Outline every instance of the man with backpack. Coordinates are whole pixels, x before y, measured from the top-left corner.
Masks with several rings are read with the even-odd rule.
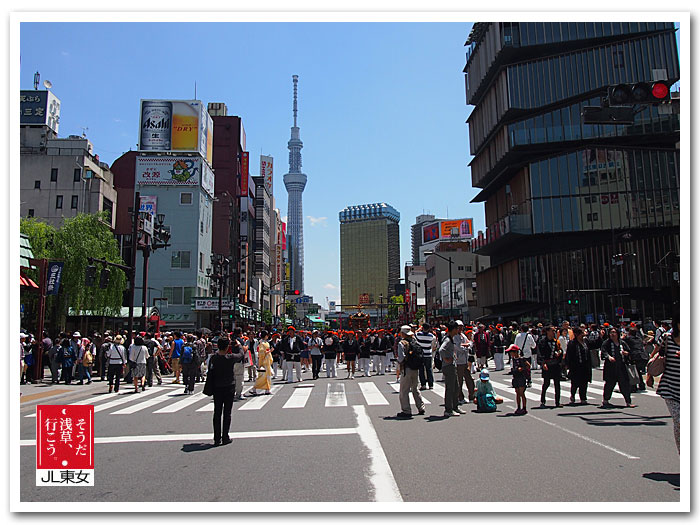
[[[418,389],[418,376],[420,367],[423,366],[422,349],[415,338],[413,333],[409,325],[403,325],[400,330],[401,339],[397,347],[397,359],[401,372],[399,398],[401,406],[401,411],[397,414],[396,418],[411,418],[412,416],[409,398],[409,391],[412,393],[419,415],[425,414],[425,405]]]
[[[188,334],[187,341],[183,344],[180,356],[180,364],[182,369],[183,379],[185,386],[184,394],[193,394],[194,392],[195,377],[200,365],[199,358],[195,348],[194,340],[194,336]]]

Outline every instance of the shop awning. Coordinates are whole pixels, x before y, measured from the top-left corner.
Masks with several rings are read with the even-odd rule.
[[[25,287],[34,288],[38,289],[40,287],[31,279],[20,275],[20,285]]]

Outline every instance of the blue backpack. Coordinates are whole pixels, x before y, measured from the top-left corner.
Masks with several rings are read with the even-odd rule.
[[[191,364],[193,361],[193,350],[192,346],[186,345],[187,346],[183,346],[180,361],[183,364]]]
[[[497,405],[493,395],[489,393],[485,394],[481,394],[477,396],[477,410],[480,412],[495,412],[497,409]]]

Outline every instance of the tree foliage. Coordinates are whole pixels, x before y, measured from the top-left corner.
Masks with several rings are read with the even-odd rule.
[[[398,295],[390,297],[390,304],[388,308],[387,318],[392,320],[399,318],[400,309],[400,305],[403,305],[404,301],[404,295]]]
[[[291,301],[287,300],[286,302],[285,300],[285,316],[293,320],[296,319],[296,304]]]
[[[118,245],[112,232],[102,219],[100,214],[79,214],[75,217],[66,219],[62,227],[57,230],[35,218],[21,220],[20,230],[29,237],[35,257],[64,262],[59,295],[55,300],[59,301],[59,308],[62,315],[66,314],[69,307],[77,311],[88,310],[100,315],[117,315],[122,305],[123,293],[127,286],[127,278],[122,270],[110,267],[110,276],[107,288],[102,289],[97,285],[88,288],[85,284],[85,271],[88,264],[87,258],[92,257],[106,260],[113,263],[124,264],[119,254]],[[98,264],[98,280],[102,266]]]

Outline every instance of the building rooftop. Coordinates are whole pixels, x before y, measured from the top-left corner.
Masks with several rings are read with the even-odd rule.
[[[400,220],[400,213],[393,207],[385,203],[368,204],[349,206],[339,212],[339,219],[341,223],[351,222],[381,218],[386,218],[398,223]]]

